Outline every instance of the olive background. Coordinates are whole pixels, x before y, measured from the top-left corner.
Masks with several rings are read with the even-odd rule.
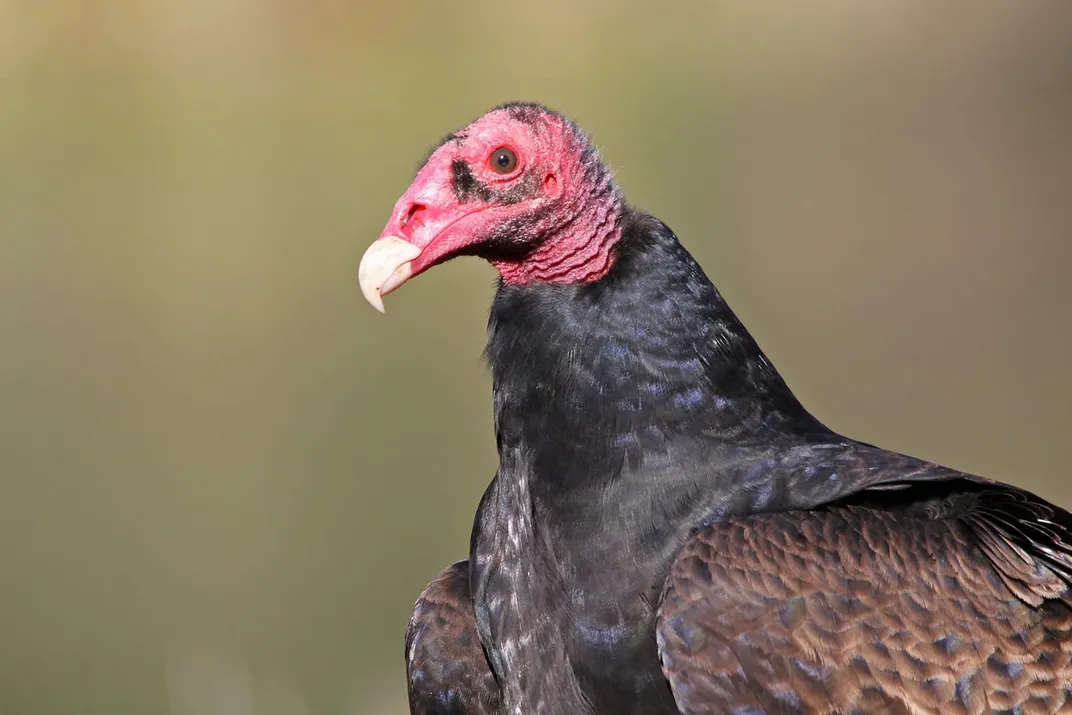
[[[488,375],[480,357],[495,271],[473,258],[438,267],[389,297],[382,317],[360,299],[355,269],[430,145],[500,102],[535,99],[576,118],[595,138],[631,201],[669,222],[704,266],[803,401],[827,424],[858,438],[1034,489],[1072,507],[1072,392],[1067,375],[1072,337],[1072,5],[1062,2],[646,2],[361,2],[337,0],[0,0],[0,715],[374,715],[405,712],[402,635],[412,602],[439,569],[465,555],[475,505],[495,469]]]

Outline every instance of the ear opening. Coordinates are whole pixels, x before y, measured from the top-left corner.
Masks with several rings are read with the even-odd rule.
[[[552,198],[557,198],[560,193],[560,183],[557,174],[549,171],[544,177],[542,184],[542,187],[544,194]]]

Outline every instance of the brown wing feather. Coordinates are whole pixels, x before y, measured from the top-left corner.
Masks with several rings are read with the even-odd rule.
[[[935,713],[1047,713],[1072,711],[1072,612],[1068,576],[1071,566],[1069,529],[1072,517],[1025,492],[987,487],[897,509],[857,504],[734,519],[705,528],[688,541],[673,565],[660,610],[657,631],[663,666],[682,712]]]
[[[428,585],[415,604],[406,633],[407,678],[411,713],[423,715],[492,715],[500,712],[501,704],[500,690],[493,676],[478,637],[469,585],[468,561],[461,561],[447,568]]]

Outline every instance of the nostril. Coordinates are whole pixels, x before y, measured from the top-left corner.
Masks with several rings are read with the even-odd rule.
[[[411,222],[411,221],[417,213],[426,209],[426,205],[416,203],[412,205],[403,217],[401,221],[401,227],[404,227]]]

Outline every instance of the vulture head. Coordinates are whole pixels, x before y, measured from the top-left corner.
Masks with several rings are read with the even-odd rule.
[[[372,305],[383,312],[382,297],[428,268],[460,255],[477,255],[494,264],[507,284],[592,282],[607,274],[612,262],[623,199],[609,172],[585,134],[571,121],[548,109],[532,104],[509,104],[493,110],[458,132],[449,135],[435,148],[395,206],[384,229],[362,258],[359,273],[360,289]]]

